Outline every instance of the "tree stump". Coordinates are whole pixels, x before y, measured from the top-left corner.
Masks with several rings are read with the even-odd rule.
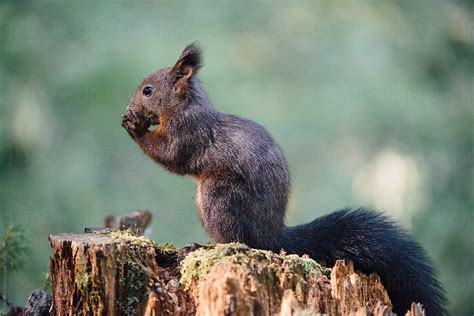
[[[165,279],[167,273],[163,270],[177,265],[173,261],[178,253],[176,249],[167,245],[159,246],[144,237],[135,237],[131,232],[120,232],[106,231],[102,233],[68,234],[51,235],[49,238],[54,252],[50,265],[53,297],[53,308],[56,315],[70,315],[75,314],[92,315],[141,315],[145,313],[147,302],[152,291],[153,277],[158,275],[160,279]],[[174,306],[179,307],[179,302],[174,302]]]
[[[218,244],[214,246],[206,246],[189,253],[167,244],[160,245],[144,237],[136,237],[129,231],[106,231],[92,233],[51,235],[50,240],[54,252],[50,265],[53,295],[53,309],[56,315],[249,315],[294,315],[304,313],[321,313],[331,315],[391,315],[391,305],[390,300],[377,275],[373,274],[368,276],[355,271],[351,262],[338,261],[332,269],[324,268],[308,257],[253,249],[241,244]],[[421,307],[414,305],[410,315],[421,315]]]

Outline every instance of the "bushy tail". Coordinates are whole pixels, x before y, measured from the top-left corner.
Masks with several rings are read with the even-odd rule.
[[[332,266],[337,259],[348,259],[353,261],[356,269],[365,273],[376,272],[380,277],[388,293],[393,305],[393,312],[403,316],[409,308],[412,302],[418,302],[423,304],[427,315],[446,315],[446,300],[444,292],[438,280],[432,263],[422,248],[394,223],[378,213],[361,209],[351,211],[347,209],[332,213],[307,224],[284,228],[279,247],[290,253],[295,253],[300,255],[307,254],[315,260],[328,266]]]

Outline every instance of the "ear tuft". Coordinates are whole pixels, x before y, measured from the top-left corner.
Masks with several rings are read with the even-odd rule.
[[[172,70],[178,74],[186,76],[189,72],[189,75],[194,74],[202,67],[202,52],[199,46],[195,43],[190,43],[192,44],[187,45]]]
[[[203,59],[202,55],[202,51],[201,49],[196,42],[195,42],[186,46],[181,55],[179,59],[184,61],[186,65],[191,66],[195,71],[201,68]]]

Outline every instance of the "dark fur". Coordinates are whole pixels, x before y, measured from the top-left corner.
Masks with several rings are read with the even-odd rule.
[[[362,272],[378,272],[394,304],[394,313],[403,314],[409,309],[411,302],[422,302],[429,316],[445,314],[443,289],[435,277],[433,266],[420,247],[405,233],[389,220],[379,214],[363,210],[342,210],[320,218],[310,223],[294,227],[285,227],[284,220],[290,185],[290,181],[286,162],[280,148],[263,127],[249,120],[215,111],[195,76],[202,64],[201,52],[195,44],[188,45],[173,67],[160,70],[144,80],[127,107],[122,124],[147,155],[170,171],[182,175],[192,175],[197,181],[197,201],[205,231],[217,242],[242,242],[252,247],[274,250],[283,249],[290,253],[307,254],[313,258],[330,266],[338,259],[351,259]],[[149,96],[141,95],[145,86],[153,86],[154,92]],[[149,127],[157,124],[159,128],[150,132]]]

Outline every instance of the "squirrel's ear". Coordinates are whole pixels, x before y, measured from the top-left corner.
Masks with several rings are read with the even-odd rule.
[[[194,74],[196,74],[198,70],[202,67],[202,54],[201,50],[195,42],[186,46],[181,55],[176,63],[173,67],[171,71],[175,75],[178,80],[182,78],[188,79]]]

